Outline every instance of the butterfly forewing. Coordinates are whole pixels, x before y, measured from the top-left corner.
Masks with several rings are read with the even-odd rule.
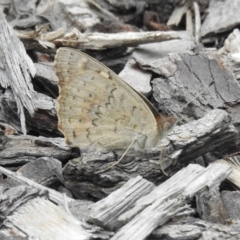
[[[146,135],[150,132],[157,131],[157,123],[153,113],[141,97],[112,71],[94,59],[79,51],[67,48],[60,48],[56,54],[55,63],[56,72],[59,79],[60,93],[58,100],[58,108],[59,128],[65,136],[67,142],[74,146],[83,147],[90,146],[101,147],[107,149],[112,149],[117,148],[126,149],[135,137],[139,135]]]

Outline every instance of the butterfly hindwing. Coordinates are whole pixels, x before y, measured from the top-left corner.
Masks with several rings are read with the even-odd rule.
[[[129,146],[133,139],[139,135],[146,135],[150,132],[157,131],[157,123],[154,115],[145,100],[141,97],[112,71],[94,59],[79,51],[68,48],[60,48],[56,54],[55,63],[56,72],[59,79],[60,93],[58,100],[58,108],[59,128],[65,136],[67,142],[74,146],[83,147],[90,146],[101,147],[107,149],[121,148],[125,149]]]

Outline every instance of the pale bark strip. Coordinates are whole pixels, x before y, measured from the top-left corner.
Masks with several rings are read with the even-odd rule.
[[[193,4],[195,16],[195,35],[196,43],[199,43],[200,39],[200,35],[201,23],[200,11],[199,6],[197,2],[194,2]]]
[[[119,227],[118,221],[118,217],[125,211],[130,209],[133,205],[135,201],[136,201],[143,196],[151,192],[155,187],[155,185],[139,176],[131,179],[119,189],[114,192],[107,197],[101,200],[94,204],[90,208],[90,215],[92,222],[97,224],[99,223],[104,226],[105,226],[109,229],[113,230]]]
[[[189,7],[189,2],[186,2],[185,4],[181,6],[177,6],[172,13],[167,23],[167,26],[174,26],[172,25],[178,26],[178,25],[180,22],[183,16],[187,11]]]
[[[12,88],[17,105],[18,109],[18,113],[20,117],[22,130],[25,135],[26,133],[25,119],[24,110],[25,107],[28,110],[31,116],[34,114],[35,108],[34,103],[32,99],[33,87],[31,81],[31,76],[34,76],[36,71],[32,61],[28,56],[23,45],[15,35],[13,29],[9,26],[4,17],[0,12],[0,60],[0,83],[4,89],[10,87]]]
[[[231,167],[232,169],[232,173],[229,175],[228,180],[235,185],[235,186],[239,191],[240,187],[240,157],[238,153],[236,156],[230,156],[223,159],[216,161],[227,165]]]
[[[29,201],[25,204],[21,206],[11,215],[7,217],[8,221],[14,226],[15,226],[22,232],[26,233],[27,236],[30,236],[35,239],[56,240],[89,240],[93,234],[88,232],[83,228],[84,224],[69,214],[65,212],[62,208],[43,198],[38,197]]]
[[[54,40],[54,43],[57,45],[73,47],[77,47],[83,49],[101,49],[125,46],[135,46],[148,43],[165,41],[174,39],[178,39],[180,38],[177,32],[172,31],[164,32],[160,31],[150,32],[125,32],[108,34],[102,33],[94,33],[84,34],[80,33],[77,29],[73,29],[72,33],[68,33],[65,37]]]

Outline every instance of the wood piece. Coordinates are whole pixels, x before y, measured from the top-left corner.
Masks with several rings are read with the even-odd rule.
[[[240,220],[239,216],[240,210],[239,195],[239,191],[224,191],[220,194],[217,188],[213,191],[208,192],[205,188],[199,193],[197,194],[196,198],[197,208],[198,212],[202,219],[209,222],[216,223],[226,224],[230,221],[234,221],[232,220],[238,221]],[[215,163],[213,164],[217,164],[219,163]]]
[[[234,29],[232,33],[231,32],[227,38],[226,38],[224,42],[224,46],[220,49],[218,51],[220,61],[224,64],[225,68],[227,66],[232,72],[232,73],[239,82],[240,76],[240,70],[239,66],[240,60],[240,53],[239,55],[240,49],[240,33],[238,29]]]
[[[21,129],[24,134],[26,134],[25,118],[24,109],[25,107],[31,116],[34,114],[35,108],[32,95],[34,91],[31,82],[31,76],[34,76],[36,70],[31,59],[27,55],[23,45],[15,35],[12,28],[8,24],[5,19],[2,12],[0,14],[0,30],[2,34],[0,36],[0,59],[3,60],[0,67],[0,83],[3,88],[11,87],[12,89],[17,106],[21,124]]]
[[[81,30],[85,30],[92,26],[100,21],[98,14],[104,18],[106,17],[105,14],[101,14],[99,10],[95,7],[91,8],[87,1],[71,1],[73,2],[65,1],[59,1],[55,2],[46,2],[40,3],[38,7],[37,6],[37,11],[38,15],[48,19],[53,29],[56,30],[60,28],[67,30],[74,26],[78,26]]]
[[[201,36],[204,37],[211,34],[211,35],[224,32],[231,30],[236,26],[238,26],[240,22],[239,17],[240,11],[239,4],[238,0],[229,0],[219,1],[211,0],[209,4],[208,10],[208,14],[202,25],[201,32]]]
[[[25,111],[27,122],[27,130],[45,136],[62,136],[62,134],[58,131],[57,126],[57,121],[55,105],[55,100],[51,98],[46,95],[36,92],[35,91],[32,95],[34,103],[37,108],[33,117],[32,117]],[[0,118],[2,122],[7,122],[13,126],[16,130],[21,131],[20,121],[17,114],[17,109],[11,89],[7,89],[4,93],[0,95]]]
[[[114,7],[122,11],[128,11],[134,9],[136,7],[137,1],[135,0],[125,0],[121,1],[113,0],[107,0],[108,3]]]
[[[44,186],[50,186],[57,183],[61,182],[64,183],[64,180],[62,174],[62,164],[59,160],[52,158],[47,157],[43,157],[36,159],[36,160],[26,164],[16,172],[27,178],[31,179],[36,182]]]
[[[123,223],[128,222],[110,239],[145,239],[157,226],[162,225],[167,221],[178,213],[187,208],[185,200],[188,196],[192,196],[206,187],[211,190],[220,184],[230,173],[231,169],[225,165],[221,164],[214,164],[205,169],[197,165],[190,165],[180,171],[171,178],[156,188],[151,192],[137,201],[132,209],[122,214],[119,218]]]
[[[170,17],[167,23],[168,27],[169,26],[175,25],[178,26],[178,25],[180,22],[183,16],[187,11],[191,2],[192,1],[186,1],[185,4],[176,7]]]
[[[56,158],[61,161],[68,159],[72,156],[77,153],[74,153],[71,148],[66,145],[63,138],[49,138],[29,136],[15,136],[13,135],[5,136],[1,135],[1,146],[0,159],[1,157],[0,164],[1,166],[13,164],[16,166],[21,165],[28,162],[33,161],[40,157],[51,157]],[[79,155],[74,155],[77,156]]]
[[[218,186],[210,191],[203,189],[197,194],[196,195],[196,199],[197,211],[201,219],[209,222],[216,223],[224,224],[226,223],[226,219],[224,215],[224,209],[221,200],[219,191]]]
[[[142,94],[146,96],[150,95],[150,94],[152,90],[150,83],[151,78],[152,74],[141,69],[137,64],[133,58],[129,58],[129,59],[124,68],[118,75],[133,88]]]
[[[109,232],[103,231],[99,228],[90,225],[73,217],[70,213],[68,213],[62,208],[56,205],[47,199],[46,192],[40,192],[32,188],[24,186],[20,186],[3,191],[1,195],[1,202],[0,206],[1,212],[2,220],[2,227],[4,227],[4,233],[10,236],[12,235],[19,236],[32,236],[30,238],[56,240],[63,239],[61,240],[74,239],[89,239],[96,238],[109,239],[112,234]],[[7,204],[8,208],[5,207]]]
[[[159,74],[162,75],[162,74],[159,70],[162,63],[164,67],[165,66],[164,62],[158,62],[161,58],[165,57],[170,53],[192,53],[192,50],[195,46],[195,41],[191,33],[184,31],[179,31],[178,33],[181,39],[178,39],[165,42],[155,43],[148,44],[140,46],[134,50],[133,57],[138,64],[144,69],[146,70],[150,70]]]
[[[122,225],[118,221],[118,217],[124,212],[130,209],[137,200],[150,192],[154,189],[154,184],[145,180],[138,176],[138,177],[131,179],[121,187],[121,188],[114,192],[104,199],[92,205],[90,209],[90,213],[91,221],[96,224],[111,230],[117,229]]]
[[[240,51],[240,33],[239,29],[234,29],[232,33],[231,32],[227,38],[226,38],[224,42],[224,46],[220,49],[219,48],[218,53],[222,54],[226,54],[231,53],[229,54],[239,53]]]
[[[220,197],[221,197],[221,201],[223,205],[224,212],[225,218],[225,223],[232,220],[237,222],[238,221],[240,220],[240,191],[222,191]]]
[[[144,152],[137,152],[129,151],[122,161],[111,170],[101,173],[96,173],[100,170],[106,169],[110,166],[117,160],[113,153],[103,153],[97,152],[91,153],[87,153],[80,159],[75,159],[66,165],[63,172],[66,186],[70,189],[75,196],[84,197],[90,195],[97,199],[102,198],[115,190],[125,182],[138,174],[158,185],[165,180],[165,176],[162,171],[161,168],[171,176],[184,165],[208,152],[214,152],[214,149],[235,145],[235,140],[238,134],[237,130],[231,124],[228,114],[222,110],[213,110],[203,118],[175,128],[173,130],[162,143],[162,146],[157,149],[150,149]],[[163,154],[160,165],[160,150],[163,149]],[[115,152],[119,158],[122,156],[122,152]],[[79,178],[81,175],[81,181]]]
[[[31,28],[37,25],[39,25],[43,24],[44,21],[45,20],[35,15],[36,9],[36,4],[33,3],[35,2],[29,2],[24,0],[20,2],[18,1],[12,1],[11,8],[15,10],[10,13],[13,15],[9,20],[8,18],[8,20],[10,24],[13,28],[21,28],[19,29],[27,28]],[[25,15],[25,17],[24,18],[21,16]]]
[[[37,191],[39,191],[48,192],[49,196],[49,199],[53,202],[59,205],[64,207],[71,202],[75,200],[65,195],[47,187],[41,185],[27,178],[13,172],[2,167],[0,167],[0,173],[5,175],[10,178],[24,185],[30,186],[33,189],[37,189]],[[36,192],[36,190],[33,191]],[[16,188],[18,188],[17,186]]]
[[[105,239],[109,239],[113,234],[97,227],[87,224],[84,220],[84,214],[87,216],[86,206],[92,203],[88,202],[82,201],[77,201],[51,189],[42,186],[30,180],[10,171],[0,167],[0,172],[8,177],[1,181],[0,212],[2,217],[0,222],[1,226],[0,233],[4,233],[9,236],[29,236],[41,239],[65,239],[91,239],[95,238]],[[7,180],[11,178],[16,180],[15,185],[11,186],[6,184]],[[74,215],[78,216],[76,219],[70,211],[71,210],[75,209]],[[47,225],[43,228],[39,227],[47,223]],[[29,186],[19,185],[19,183],[24,184]],[[54,224],[54,234],[52,230]],[[79,206],[78,210],[75,206]]]
[[[173,39],[179,39],[179,35],[175,32],[171,31],[165,32],[158,31],[152,32],[130,32],[110,34],[99,33],[95,33],[83,34],[75,29],[70,33],[63,38],[58,39],[53,42],[59,46],[66,46],[84,49],[93,49],[97,50],[116,47],[131,46],[136,46],[142,44],[150,43],[154,42],[167,41]]]
[[[202,233],[201,228],[198,226],[196,226],[190,222],[191,223],[171,223],[167,223],[163,226],[162,227],[155,230],[153,232],[150,237],[157,238],[155,239],[160,239],[169,238],[175,240],[180,240],[181,238],[190,239],[201,239]]]
[[[228,178],[229,181],[234,185],[237,190],[240,190],[240,156],[238,156],[238,152],[236,155],[230,156],[225,156],[225,158],[223,159],[218,160],[217,162],[219,162],[223,164],[225,164],[231,167],[232,168],[232,172]]]
[[[111,1],[99,0],[98,1],[94,0],[104,9],[106,9],[117,17],[117,18],[118,19],[113,21],[128,23],[136,21],[136,19],[141,19],[143,15],[144,11],[146,7],[146,2],[144,1],[135,1],[130,0],[124,1],[115,1],[109,0]],[[107,20],[106,17],[107,16],[104,16],[105,20]],[[117,2],[116,4],[113,2]]]
[[[104,8],[95,1],[93,0],[86,0],[86,1],[89,5],[98,10],[98,12],[99,16],[103,16],[115,21],[118,21],[118,18],[114,16],[115,15],[110,12],[105,8]]]
[[[215,109],[211,111],[206,115],[202,118],[197,121],[193,121],[188,124],[183,125],[175,128],[172,132],[168,137],[171,142],[176,150],[172,155],[177,156],[178,162],[188,162],[200,156],[205,153],[201,152],[202,151],[211,152],[216,146],[216,149],[221,146],[227,146],[227,141],[231,146],[231,144],[235,145],[235,139],[237,138],[238,132],[236,128],[230,123],[231,119],[230,119],[228,114],[224,111]],[[180,151],[179,156],[177,151]],[[209,137],[212,139],[210,141]],[[203,144],[204,141],[204,148]]]
[[[201,21],[200,16],[200,11],[198,3],[194,1],[193,4],[195,16],[195,35],[196,43],[199,44],[200,38]]]
[[[228,225],[216,224],[205,221],[198,218],[188,217],[184,217],[179,220],[170,221],[154,231],[148,239],[175,239],[173,240],[188,239],[194,240],[197,239],[222,239],[220,240],[231,239],[236,240],[240,238],[239,228],[239,224],[232,224]]]
[[[33,83],[39,92],[43,93],[55,99],[57,98],[58,94],[57,76],[56,75],[52,65],[41,63],[35,63],[36,70],[36,74],[33,80]]]
[[[163,203],[161,200],[157,200],[150,206],[144,211],[141,212],[137,217],[132,220],[118,231],[111,239],[111,240],[122,239],[130,240],[139,239],[139,240],[144,239],[159,225],[163,224],[171,218],[171,217],[187,207],[183,205],[181,200],[176,199],[171,199],[173,200],[168,200]]]
[[[168,58],[159,60],[158,68],[154,67],[153,71],[160,73],[160,72],[167,78],[157,78],[152,81],[153,87],[153,95],[158,103],[160,109],[166,109],[165,105],[170,113],[180,116],[182,121],[189,121],[191,120],[190,116],[197,118],[201,117],[211,109],[216,108],[227,108],[236,125],[239,121],[239,113],[234,109],[238,109],[238,102],[240,98],[240,87],[232,73],[219,59],[217,61],[217,56],[213,59],[212,55],[208,57],[204,54],[193,55],[187,54],[170,54]],[[165,66],[160,64],[165,61]]]
[[[31,236],[39,237],[43,239],[48,239],[69,240],[85,240],[90,239],[91,233],[89,233],[82,227],[82,223],[70,215],[65,212],[64,210],[50,202],[41,198],[37,198],[28,202],[28,204],[21,207],[14,212],[13,215],[8,217],[8,221],[22,231]],[[44,228],[38,227],[44,224]],[[48,213],[44,214],[41,213]]]

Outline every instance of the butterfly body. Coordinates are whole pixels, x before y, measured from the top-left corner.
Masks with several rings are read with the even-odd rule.
[[[87,147],[110,150],[128,148],[132,141],[135,140],[132,146],[135,150],[157,147],[164,135],[168,132],[175,122],[174,118],[160,115],[157,111],[145,97],[139,94],[104,65],[87,55],[79,51],[68,48],[60,48],[57,53],[55,59],[55,69],[59,81],[60,95],[57,101],[57,109],[59,121],[59,129],[64,135],[67,143],[73,146],[83,148]]]

